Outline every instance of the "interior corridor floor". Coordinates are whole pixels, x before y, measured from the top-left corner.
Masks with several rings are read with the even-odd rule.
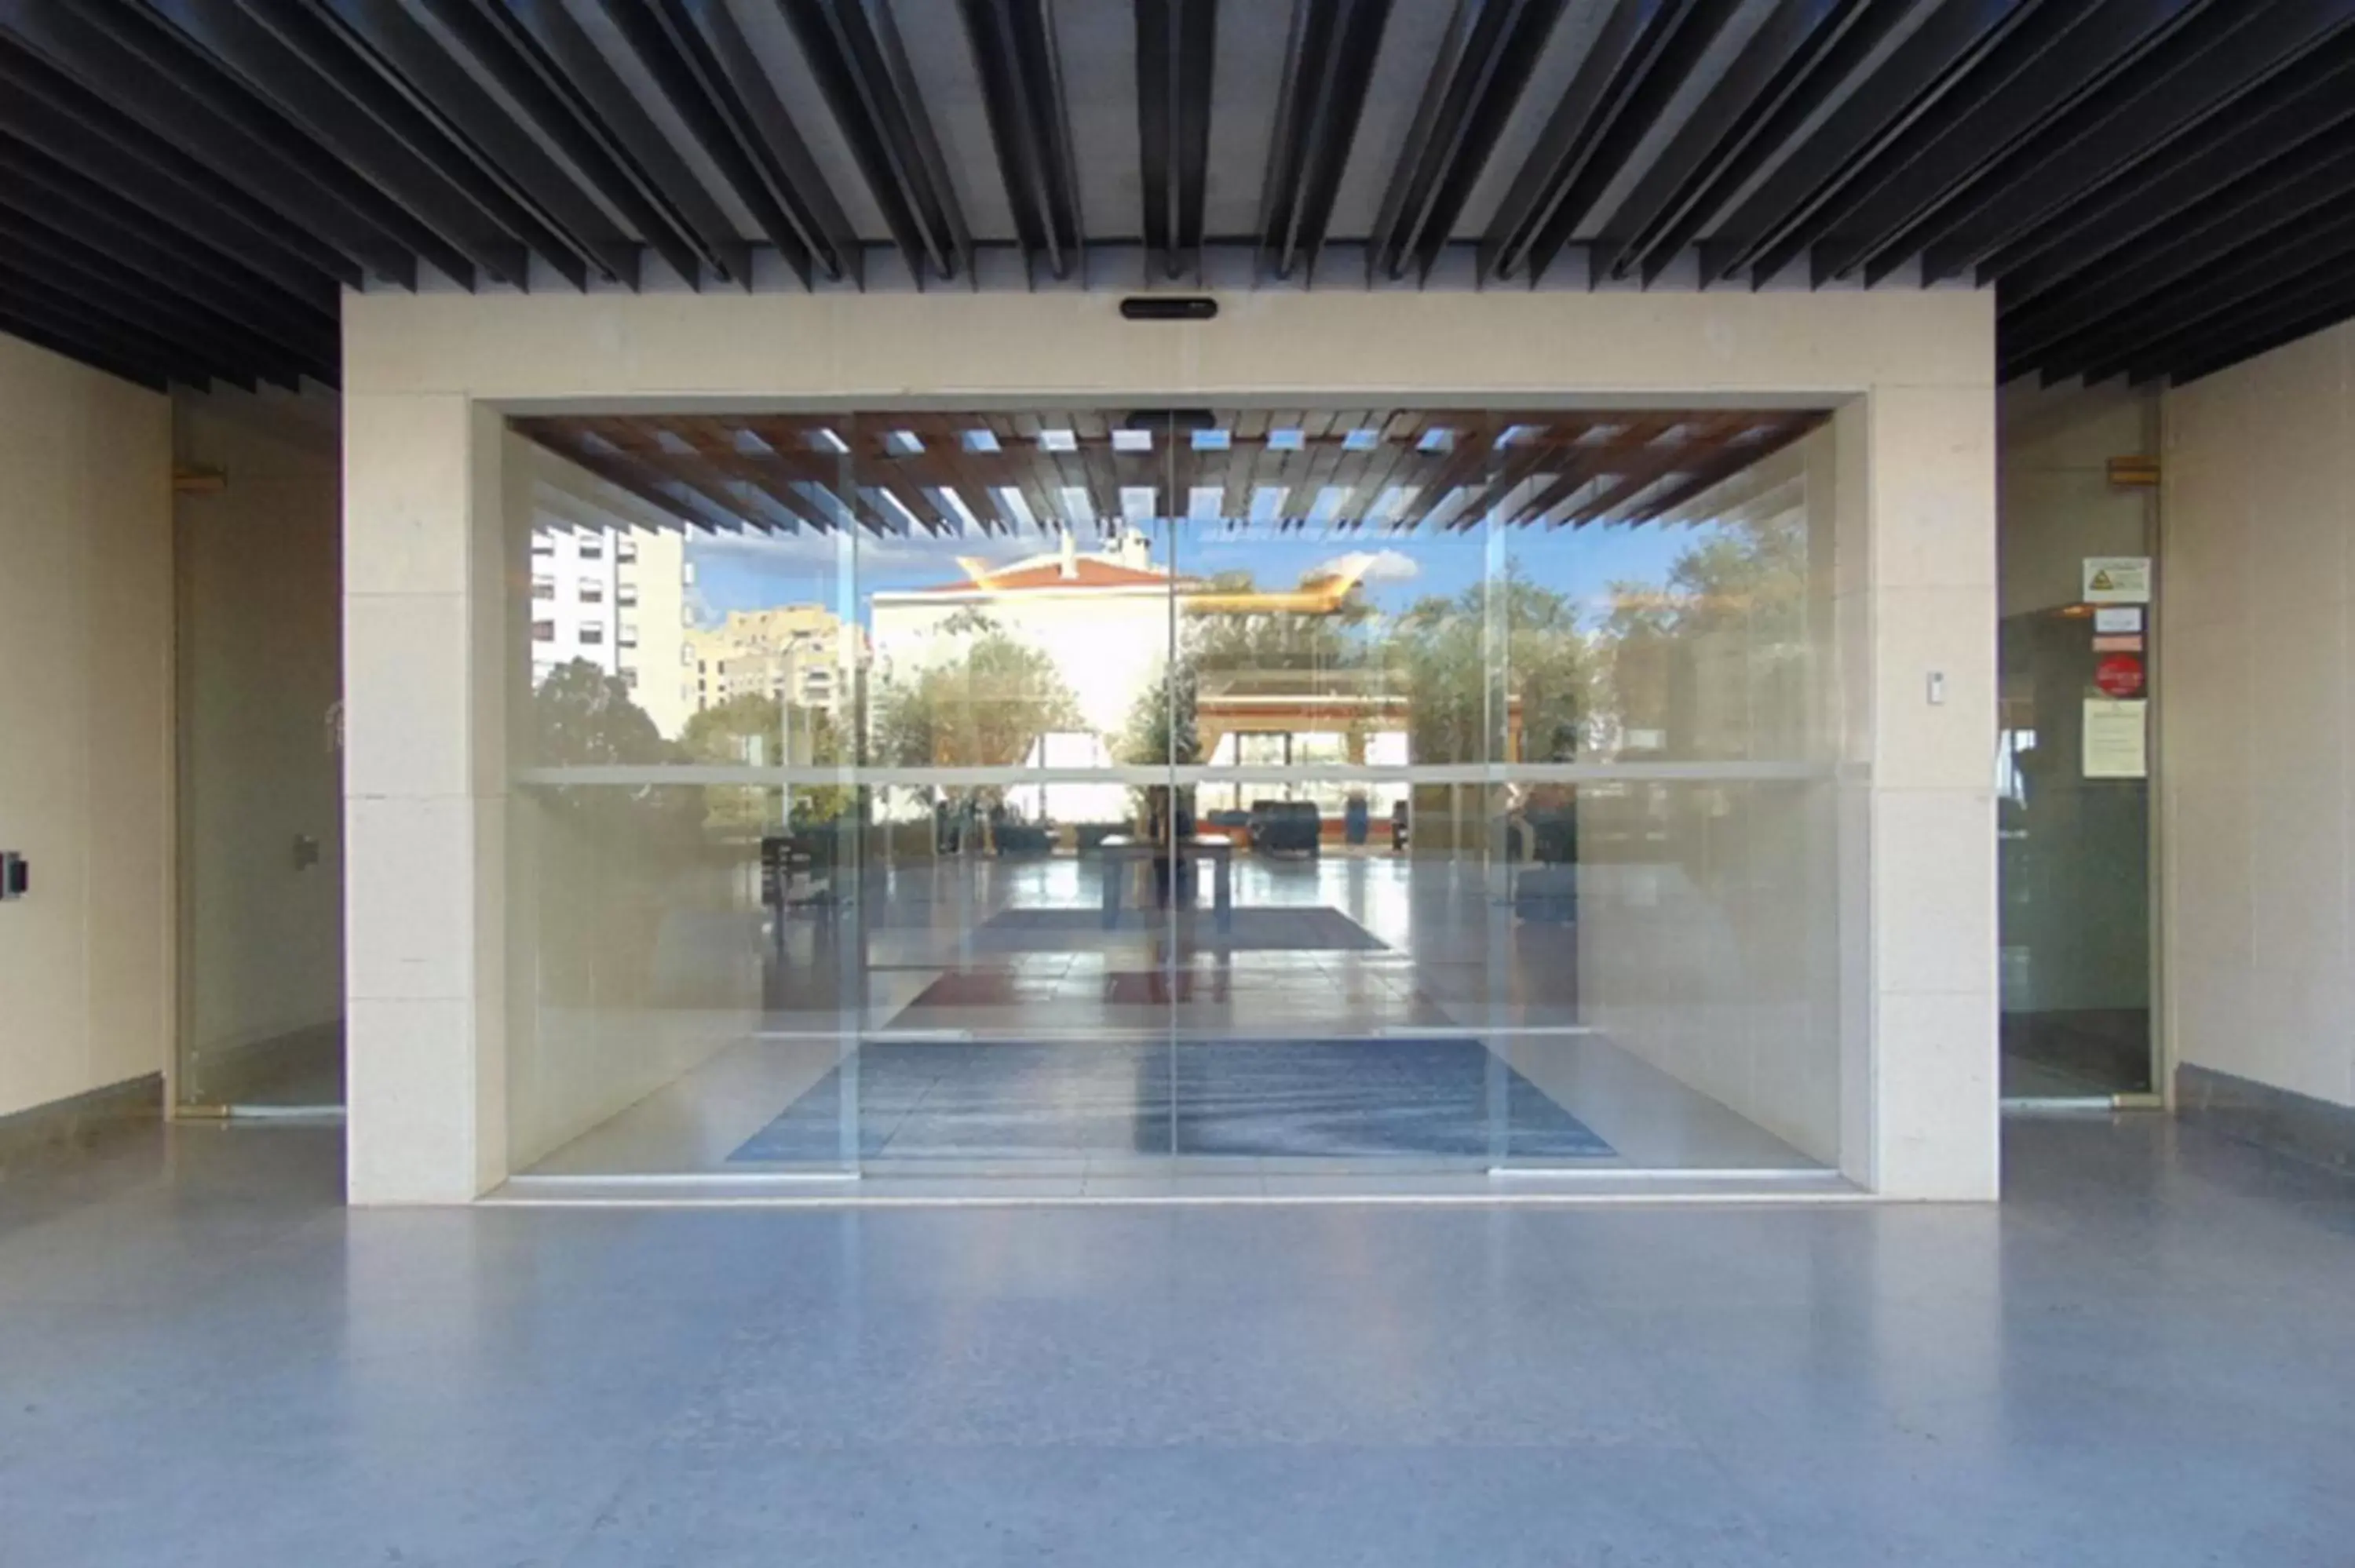
[[[1235,921],[1222,932],[1207,908],[1155,909],[1142,865],[1117,922],[1104,924],[1100,866],[1070,859],[920,860],[868,878],[854,918],[834,906],[799,908],[761,938],[762,1006],[756,1017],[656,1009],[634,1017],[543,1009],[544,1072],[560,1078],[570,1057],[601,1060],[668,1035],[712,1043],[677,1053],[688,1065],[603,1119],[532,1153],[525,1181],[800,1180],[858,1164],[869,1193],[1046,1197],[1485,1192],[1493,1167],[1516,1182],[1637,1171],[1690,1172],[1705,1180],[1827,1176],[1821,1162],[1582,1022],[1578,927],[1567,909],[1519,910],[1479,863],[1362,851],[1307,860],[1244,856],[1233,866]],[[1742,1050],[1744,1017],[1716,1020],[1727,1051]],[[842,1061],[845,1020],[865,1029],[855,1061]]]
[[[331,1128],[182,1127],[7,1172],[0,1194],[0,1561],[66,1568],[122,1564],[2345,1564],[2355,1532],[2355,1184],[2145,1117],[2011,1124],[2001,1207],[1678,1208],[1103,1207],[797,1211],[349,1211],[339,1206],[340,1143]]]

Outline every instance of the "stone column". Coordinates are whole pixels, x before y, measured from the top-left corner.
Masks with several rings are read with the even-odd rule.
[[[345,398],[345,647],[348,1196],[355,1204],[468,1202],[506,1174],[504,1012],[506,590],[501,418],[459,392],[356,393]]]
[[[1848,710],[1843,731],[1844,1165],[1849,1177],[1886,1196],[1931,1200],[1992,1200],[1998,1192],[1997,847],[1994,795],[1997,713],[1996,405],[1992,386],[1881,386],[1840,412],[1838,628]]]

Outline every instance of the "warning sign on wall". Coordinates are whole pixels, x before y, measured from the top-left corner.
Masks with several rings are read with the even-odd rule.
[[[2151,599],[2151,557],[2105,556],[2083,558],[2083,602],[2093,605],[2147,604]]]
[[[2145,685],[2145,667],[2139,653],[2114,652],[2101,657],[2095,666],[2094,682],[2102,693],[2112,699],[2127,699],[2142,696]]]

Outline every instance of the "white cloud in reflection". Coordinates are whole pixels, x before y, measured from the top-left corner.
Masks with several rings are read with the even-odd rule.
[[[1412,557],[1396,549],[1383,549],[1376,552],[1358,552],[1336,557],[1316,568],[1316,574],[1348,575],[1353,572],[1359,581],[1369,583],[1404,582],[1412,580],[1422,575],[1422,566]]]

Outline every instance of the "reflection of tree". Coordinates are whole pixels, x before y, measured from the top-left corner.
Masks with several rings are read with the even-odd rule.
[[[1199,729],[1199,675],[1196,659],[1182,652],[1170,665],[1165,681],[1150,683],[1134,699],[1121,732],[1113,741],[1114,759],[1125,764],[1196,764],[1203,758]]]
[[[681,734],[681,747],[695,760],[719,764],[765,766],[833,766],[850,760],[842,728],[826,710],[789,705],[772,694],[747,692],[690,715]],[[856,791],[841,786],[800,786],[789,789],[788,819],[795,827],[836,820],[850,809]],[[766,827],[773,820],[764,790],[715,790],[710,819],[716,823]]]
[[[1794,659],[1775,656],[1806,650],[1808,561],[1806,514],[1796,510],[1774,517],[1713,531],[1676,558],[1661,584],[1615,582],[1604,628],[1619,722],[1625,728],[1657,731],[1670,748],[1753,752],[1774,733],[1804,722],[1802,673]]]
[[[1078,701],[1048,653],[1012,637],[977,611],[964,611],[943,624],[939,635],[969,639],[957,658],[927,664],[911,679],[889,681],[877,694],[871,724],[872,760],[885,766],[1009,766],[1022,762],[1043,735],[1077,728],[1082,723]]]
[[[1112,747],[1119,761],[1135,764],[1200,762],[1205,753],[1198,715],[1202,702],[1234,694],[1295,695],[1317,693],[1323,675],[1376,667],[1365,630],[1379,612],[1353,588],[1334,609],[1321,612],[1240,610],[1187,616],[1177,631],[1178,647],[1166,681],[1139,694]],[[1255,591],[1251,574],[1233,571],[1214,577],[1204,588],[1209,593],[1241,596]]]
[[[645,999],[653,985],[651,962],[662,917],[698,863],[705,791],[692,787],[633,784],[566,786],[533,792],[540,805],[526,861],[534,878],[538,985],[543,997],[574,1005]],[[683,759],[630,698],[626,683],[584,660],[557,666],[532,694],[538,761],[551,767],[657,766]]]
[[[1363,597],[1362,589],[1353,587],[1334,609],[1317,614],[1291,611],[1241,611],[1188,618],[1186,648],[1205,674],[1215,676],[1223,672],[1319,671],[1365,663],[1368,651],[1361,631],[1379,613]],[[1249,574],[1232,573],[1215,577],[1209,587],[1216,593],[1249,593],[1254,588]]]
[[[1571,760],[1592,736],[1596,712],[1595,659],[1578,625],[1577,605],[1569,596],[1526,580],[1516,566],[1500,585],[1476,584],[1452,597],[1430,596],[1417,601],[1393,625],[1385,652],[1392,671],[1410,700],[1410,755],[1417,764],[1488,760],[1506,715],[1491,712],[1492,634],[1487,624],[1493,601],[1500,611],[1503,689],[1495,694],[1509,703],[1519,730],[1519,760]]]
[[[576,660],[554,668],[534,694],[538,759],[544,766],[644,765],[677,760],[675,749],[664,739],[651,718],[631,700],[626,683],[588,662]]]
[[[588,662],[574,660],[555,668],[533,694],[538,760],[545,767],[655,766],[681,761],[679,749],[663,738],[651,718],[631,700],[626,683]],[[689,789],[655,785],[590,786],[559,788],[548,797],[551,811],[625,855],[638,850],[665,854],[695,826]]]

